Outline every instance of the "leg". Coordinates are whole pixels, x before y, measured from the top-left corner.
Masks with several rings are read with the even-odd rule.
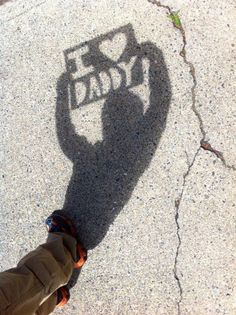
[[[19,315],[33,315],[45,301],[50,297],[49,301],[52,302],[53,297],[50,296],[60,287],[67,283],[72,273],[76,260],[76,239],[71,236],[64,233],[49,233],[47,243],[40,246],[35,250],[26,256],[18,263],[17,267],[4,272],[0,273],[0,314]],[[49,311],[52,311],[52,304],[51,307]]]
[[[57,303],[57,292],[55,292],[41,305],[40,306],[36,312],[36,315],[47,315],[51,313],[55,308]]]

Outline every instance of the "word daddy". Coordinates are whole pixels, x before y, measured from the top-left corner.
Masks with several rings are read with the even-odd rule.
[[[86,54],[88,54],[87,47],[85,46],[68,54],[68,60],[73,62],[74,68],[77,71],[71,72],[71,93],[73,96],[75,102],[74,107],[80,106],[94,102],[107,96],[111,92],[117,90],[122,87],[129,88],[142,83],[143,79],[143,63],[145,59],[140,60],[139,56],[130,56],[129,61],[116,62],[116,55],[109,66],[106,65],[102,68],[101,64],[98,67],[93,65],[85,66],[83,61]],[[111,56],[109,56],[110,60]]]

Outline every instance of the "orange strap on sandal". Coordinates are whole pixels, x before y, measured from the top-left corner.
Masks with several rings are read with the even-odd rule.
[[[74,267],[75,269],[79,269],[83,266],[87,259],[87,250],[85,249],[78,243],[77,246],[77,252],[79,257],[80,257],[78,261],[76,262]]]
[[[57,307],[63,307],[66,303],[67,305],[68,299],[69,301],[70,295],[69,291],[66,287],[62,287],[57,290],[60,290],[61,297],[61,301],[57,304]]]

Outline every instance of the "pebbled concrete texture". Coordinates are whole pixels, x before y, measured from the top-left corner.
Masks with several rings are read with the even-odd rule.
[[[183,197],[180,210],[180,222],[181,248],[178,261],[178,269],[183,290],[181,306],[181,313],[186,314],[235,314],[235,308],[235,244],[235,194],[234,190],[235,184],[235,177],[232,176],[231,171],[228,170],[208,152],[201,151],[192,169]]]
[[[0,235],[0,270],[14,266],[20,258],[45,240],[46,232],[42,223],[50,212],[63,206],[65,195],[72,173],[73,166],[70,160],[63,154],[57,136],[55,115],[57,94],[56,87],[59,77],[66,70],[63,51],[130,23],[133,27],[138,44],[149,41],[162,51],[170,82],[171,98],[166,124],[151,161],[140,176],[129,199],[110,226],[103,240],[90,251],[88,260],[72,293],[71,302],[62,310],[56,310],[55,314],[223,314],[232,314],[236,313],[235,296],[235,193],[235,172],[232,168],[235,154],[235,96],[233,90],[235,83],[235,55],[234,51],[235,33],[235,5],[233,1],[221,4],[190,1],[164,2],[172,10],[179,10],[187,42],[186,57],[194,65],[197,85],[194,91],[196,98],[195,107],[202,120],[206,138],[216,150],[223,152],[225,164],[213,153],[200,148],[201,133],[199,120],[192,108],[193,102],[192,88],[193,82],[189,67],[178,53],[182,50],[183,40],[181,32],[173,26],[167,15],[167,10],[147,1],[141,0],[135,2],[117,1],[111,4],[106,1],[32,1],[17,0],[7,2],[0,7],[1,43],[1,129],[2,139]],[[70,116],[78,134],[85,135],[92,145],[103,139],[101,116],[104,100],[99,100],[92,104],[70,111]],[[149,82],[133,89],[148,111],[149,101]],[[119,43],[111,48],[111,56],[115,57]]]

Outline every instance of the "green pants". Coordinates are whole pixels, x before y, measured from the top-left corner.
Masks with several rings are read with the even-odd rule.
[[[51,313],[55,308],[57,301],[57,297],[56,290],[67,283],[71,276],[76,259],[76,240],[72,237],[63,233],[49,233],[47,242],[28,254],[18,263],[17,267],[0,273],[0,315],[45,315]]]

